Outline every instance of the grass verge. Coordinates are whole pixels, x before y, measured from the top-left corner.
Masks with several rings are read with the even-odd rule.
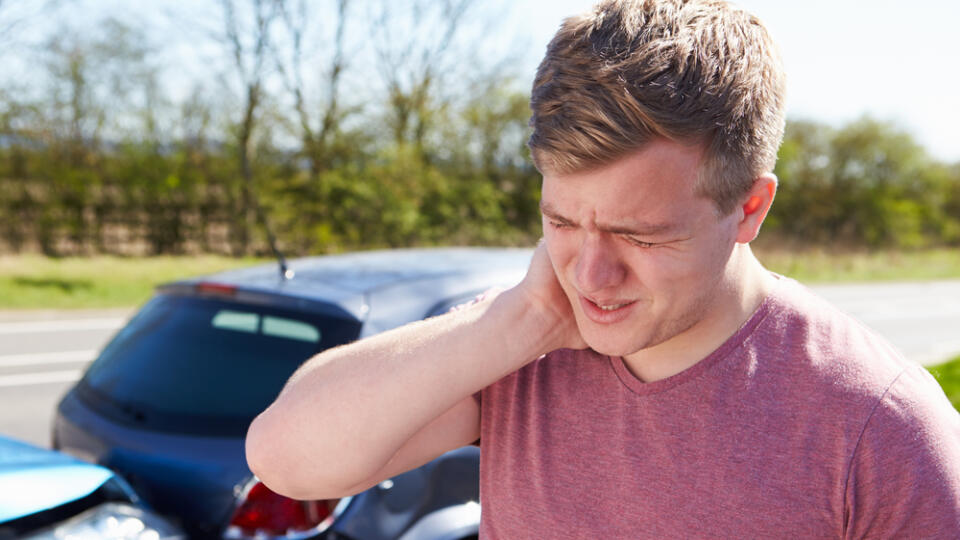
[[[0,309],[57,309],[131,307],[143,303],[158,284],[180,278],[255,264],[264,260],[250,258],[240,259],[218,256],[129,258],[105,256],[77,258],[52,258],[35,255],[17,255],[13,256],[0,256]]]
[[[943,248],[917,251],[836,252],[820,249],[789,250],[765,247],[753,249],[759,260],[771,270],[807,283],[820,282],[909,281],[917,281],[960,278],[960,250]]]
[[[927,368],[940,384],[952,404],[960,411],[960,356],[949,361],[935,366]]]

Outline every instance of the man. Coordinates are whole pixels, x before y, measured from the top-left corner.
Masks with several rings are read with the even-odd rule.
[[[481,440],[482,538],[837,537],[957,538],[960,526],[960,418],[924,369],[903,360],[886,342],[791,281],[766,271],[749,251],[776,193],[774,162],[784,125],[782,68],[771,39],[757,19],[717,0],[603,1],[591,14],[566,20],[548,48],[533,87],[530,149],[543,178],[542,203],[544,237],[520,285],[462,310],[323,353],[301,367],[272,406],[249,428],[248,459],[254,472],[272,489],[298,498],[330,498],[358,492],[456,447]]]

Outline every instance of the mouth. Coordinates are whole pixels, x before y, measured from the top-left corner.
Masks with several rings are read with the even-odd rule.
[[[622,321],[629,316],[632,308],[638,301],[609,300],[605,301],[597,301],[580,295],[581,306],[584,313],[591,321],[601,324],[610,324]]]
[[[598,308],[604,311],[614,311],[630,304],[631,303],[623,303],[607,305],[600,304],[593,302]]]

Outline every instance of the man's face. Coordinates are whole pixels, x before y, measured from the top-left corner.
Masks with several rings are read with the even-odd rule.
[[[544,234],[550,258],[560,283],[570,301],[582,336],[589,346],[600,353],[624,357],[673,339],[681,339],[690,330],[726,315],[725,284],[729,284],[727,265],[736,238],[737,214],[719,218],[714,202],[695,194],[694,187],[699,171],[702,149],[659,140],[646,144],[641,150],[607,166],[586,172],[562,175],[544,174],[541,206]]]

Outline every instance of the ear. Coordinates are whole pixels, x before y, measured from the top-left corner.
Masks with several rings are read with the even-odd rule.
[[[740,220],[737,225],[737,231],[736,242],[741,243],[749,243],[755,239],[766,216],[773,202],[777,186],[777,177],[772,173],[764,173],[755,179],[753,186],[744,197],[741,207],[734,211],[740,215]]]

